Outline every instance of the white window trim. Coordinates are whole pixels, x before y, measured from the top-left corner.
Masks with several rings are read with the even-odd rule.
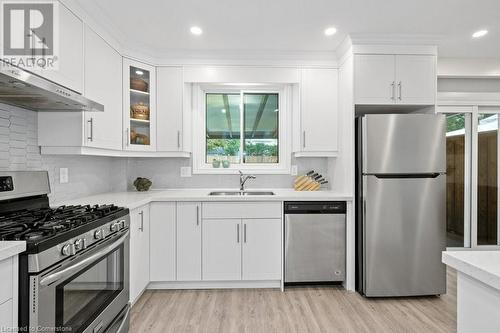
[[[193,164],[192,169],[192,174],[237,174],[239,170],[259,174],[290,174],[291,156],[291,120],[292,100],[291,85],[262,85],[218,84],[206,85],[194,84],[192,92],[193,116],[193,151],[192,160]],[[206,163],[205,155],[206,145],[206,108],[205,99],[207,93],[238,92],[250,93],[279,93],[279,134],[278,141],[279,163],[273,164],[242,164],[232,165],[228,168],[219,167],[215,168],[210,164]]]

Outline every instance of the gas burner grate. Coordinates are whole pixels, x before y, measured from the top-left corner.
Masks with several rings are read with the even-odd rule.
[[[16,240],[37,241],[48,238],[60,233],[65,232],[78,227],[92,222],[114,213],[123,208],[112,205],[69,205],[67,206],[61,206],[54,209],[47,208],[33,209],[26,209],[13,212],[0,216],[0,240]]]

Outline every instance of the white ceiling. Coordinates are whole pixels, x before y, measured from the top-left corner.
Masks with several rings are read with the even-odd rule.
[[[146,53],[163,55],[173,51],[272,51],[334,51],[347,34],[404,35],[421,35],[440,38],[439,55],[447,57],[477,57],[500,58],[500,0],[280,0],[150,0],[146,1],[128,0],[76,0],[97,22],[105,28],[123,45]],[[471,33],[484,27],[491,32],[482,39],[472,40]],[[332,37],[325,37],[322,30],[331,25],[337,27],[338,33]],[[193,25],[199,25],[205,32],[200,36],[190,35],[189,28]]]

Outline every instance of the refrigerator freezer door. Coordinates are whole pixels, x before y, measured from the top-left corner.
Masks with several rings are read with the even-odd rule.
[[[376,174],[381,173],[390,174],[394,173],[403,174],[419,173],[446,172],[446,160],[445,131],[446,123],[444,115],[420,114],[389,114],[385,115],[367,115],[363,117],[363,174]]]
[[[382,179],[375,176],[364,176],[363,180],[366,187],[364,206],[365,211],[363,225],[365,231],[364,238],[364,292],[366,296],[407,296],[444,294],[446,290],[446,280],[445,265],[441,263],[441,251],[445,250],[446,216],[445,217],[446,197],[445,189],[446,175],[440,175],[435,178],[412,178]]]

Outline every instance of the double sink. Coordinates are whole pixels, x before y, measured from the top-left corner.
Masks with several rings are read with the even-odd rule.
[[[209,193],[210,196],[249,196],[268,195],[274,195],[274,192],[270,191],[214,191]]]

